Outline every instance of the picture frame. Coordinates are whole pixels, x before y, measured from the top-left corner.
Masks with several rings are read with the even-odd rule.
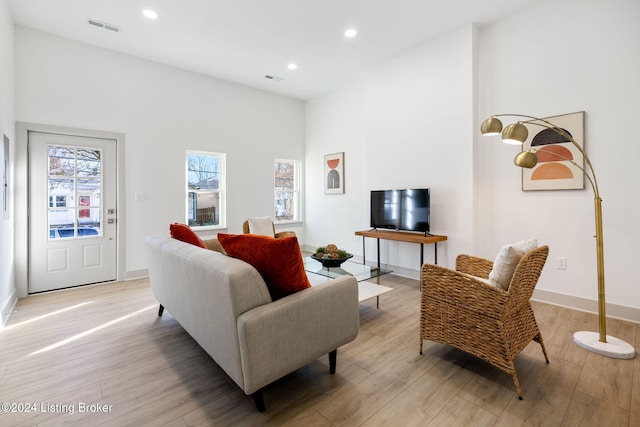
[[[535,124],[535,120],[522,123],[527,127],[529,134],[522,147],[523,152],[533,149],[538,157],[538,163],[532,169],[522,168],[522,191],[559,190],[577,190],[584,189],[584,174],[580,168],[584,168],[584,157],[582,151],[564,137],[553,130]],[[575,140],[582,150],[584,150],[584,123],[585,111],[544,118],[555,126],[564,130]]]
[[[338,153],[328,154],[324,156],[324,193],[328,195],[335,194],[344,194],[345,190],[344,169],[344,152],[340,152]]]

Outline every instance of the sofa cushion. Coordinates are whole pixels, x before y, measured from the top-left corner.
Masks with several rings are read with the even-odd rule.
[[[188,225],[179,223],[174,223],[170,225],[170,234],[172,238],[201,247],[202,248],[207,248],[207,247],[202,240]]]
[[[537,239],[529,239],[510,244],[503,246],[494,261],[492,270],[489,275],[489,283],[503,290],[507,291],[510,285],[511,280],[516,267],[523,255],[529,251],[537,247]]]
[[[252,265],[261,275],[265,281],[273,300],[281,298],[285,296],[307,288],[311,286],[306,274],[300,248],[296,237],[286,237],[277,239],[273,237],[250,234],[230,234],[218,233],[218,239],[228,255],[242,260]]]

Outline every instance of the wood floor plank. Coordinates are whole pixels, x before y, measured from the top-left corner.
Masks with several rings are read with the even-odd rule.
[[[432,420],[437,417],[440,412],[458,392],[463,389],[473,375],[466,371],[458,369],[454,364],[442,360],[434,364],[430,370],[426,372],[405,388],[399,396],[377,410],[373,410],[371,414],[362,425],[371,426],[395,425],[400,421],[406,425],[426,425]]]
[[[432,426],[465,427],[469,426],[482,427],[484,426],[489,427],[495,425],[497,417],[489,412],[484,410],[456,395],[452,399],[427,426]]]
[[[588,394],[579,392],[575,392],[565,418],[562,424],[563,427],[604,426],[630,426],[629,422],[628,411],[617,406],[603,401]]]
[[[356,340],[338,349],[337,374],[329,375],[326,355],[264,388],[267,412],[257,412],[253,403],[178,324],[169,313],[157,317],[157,303],[151,294],[147,278],[41,294],[19,300],[6,328],[0,332],[0,400],[11,402],[29,401],[77,405],[81,402],[100,402],[113,407],[108,413],[0,413],[0,425],[88,425],[229,426],[244,425],[309,426],[445,425],[550,426],[591,425],[640,426],[640,358],[626,361],[613,360],[585,351],[572,341],[575,330],[596,330],[598,316],[538,302],[532,303],[552,362],[546,365],[539,344],[529,344],[515,361],[525,399],[518,401],[510,376],[480,360],[442,344],[425,341],[422,356],[419,352],[419,292],[418,281],[388,274],[380,282],[395,289],[381,297],[379,310],[373,299],[360,305],[360,333]],[[608,332],[637,346],[640,341],[640,326],[609,318]]]

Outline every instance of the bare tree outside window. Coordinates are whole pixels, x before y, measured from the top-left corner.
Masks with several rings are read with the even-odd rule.
[[[299,210],[300,187],[299,180],[299,176],[300,162],[293,160],[276,160],[274,163],[274,216],[276,221],[292,221],[299,220],[300,215]]]
[[[223,174],[224,154],[215,153],[187,152],[187,223],[192,227],[220,226],[224,224],[222,212],[223,202]]]
[[[102,207],[101,198],[103,182],[102,172],[102,151],[98,149],[52,145],[48,145],[48,210],[49,238],[72,238],[81,236],[81,232],[91,231],[93,235],[102,235]]]

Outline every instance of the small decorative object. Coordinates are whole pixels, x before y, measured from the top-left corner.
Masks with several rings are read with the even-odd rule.
[[[330,244],[323,247],[318,247],[315,252],[311,257],[321,263],[325,268],[334,267],[338,267],[344,262],[354,256],[347,252],[338,248],[335,244]]]
[[[326,155],[324,156],[324,168],[325,194],[344,194],[344,152]]]

